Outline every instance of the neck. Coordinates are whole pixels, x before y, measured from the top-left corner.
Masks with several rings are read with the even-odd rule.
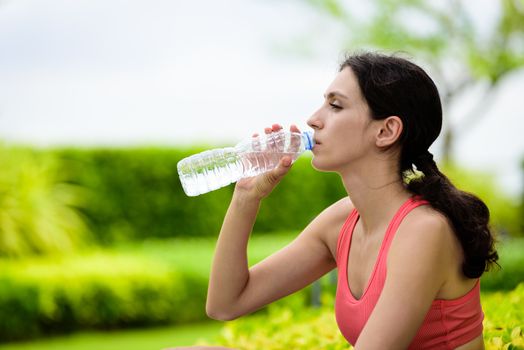
[[[345,188],[353,204],[358,211],[360,216],[360,220],[365,233],[373,233],[387,225],[398,209],[412,194],[406,189],[400,176],[392,164],[388,164],[376,162],[375,164],[367,165],[359,168],[354,166],[351,170],[345,171],[340,173]]]

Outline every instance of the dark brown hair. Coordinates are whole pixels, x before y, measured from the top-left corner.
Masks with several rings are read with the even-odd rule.
[[[436,85],[423,69],[404,58],[376,53],[363,53],[347,56],[340,66],[340,70],[349,67],[356,76],[363,95],[371,111],[371,118],[378,120],[394,115],[400,117],[403,123],[403,130],[399,140],[402,148],[399,163],[400,176],[405,179],[416,172],[414,168],[424,174],[408,182],[407,187],[411,192],[424,198],[437,210],[445,215],[451,223],[464,252],[462,271],[467,278],[478,278],[499,259],[494,246],[494,239],[489,226],[489,210],[483,201],[474,195],[457,189],[445,175],[441,173],[428,149],[440,133],[442,126],[442,110],[440,98]]]

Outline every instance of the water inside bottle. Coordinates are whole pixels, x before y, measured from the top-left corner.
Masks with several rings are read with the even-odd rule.
[[[254,151],[244,153],[234,161],[229,157],[229,161],[218,162],[212,163],[206,162],[205,158],[201,157],[200,161],[190,161],[182,162],[179,166],[179,173],[181,182],[185,193],[189,196],[195,196],[215,190],[235,182],[244,177],[251,177],[259,175],[275,168],[283,156],[290,156],[293,162],[297,159],[299,154],[292,152],[282,152]]]
[[[228,185],[239,180],[242,176],[243,167],[239,159],[236,161],[231,162],[213,163],[206,162],[205,158],[199,161],[187,161],[187,163],[179,165],[179,176],[185,193],[189,196],[196,196],[200,194],[209,192]],[[190,168],[183,169],[187,166]]]
[[[242,155],[242,164],[244,169],[243,173],[245,177],[249,177],[256,176],[260,174],[264,173],[273,169],[277,166],[279,162],[282,157],[287,156],[291,157],[293,162],[297,159],[299,155],[295,152],[273,152],[264,151],[258,152],[255,151],[251,152],[247,152]]]

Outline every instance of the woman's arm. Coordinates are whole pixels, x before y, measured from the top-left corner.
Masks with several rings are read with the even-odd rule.
[[[250,202],[238,197],[234,197],[226,215],[216,248],[209,285],[206,309],[209,317],[221,320],[230,320],[254,311],[270,303],[305,287],[336,267],[336,263],[326,241],[327,232],[339,231],[351,208],[347,198],[335,203],[320,214],[287,246],[252,267],[248,269],[247,244],[258,206],[257,202]]]
[[[418,331],[432,303],[446,279],[450,270],[455,262],[452,256],[452,233],[445,219],[437,215],[424,215],[414,219],[404,221],[396,235],[389,250],[386,281],[380,297],[366,325],[360,335],[354,349],[406,349]]]
[[[253,178],[243,179],[237,182],[232,200],[225,217],[218,239],[209,282],[206,311],[211,318],[222,320],[230,320],[258,309],[271,302],[303,288],[334,268],[336,264],[325,240],[326,232],[337,228],[336,223],[340,213],[349,213],[349,199],[342,204],[338,203],[327,209],[308,225],[304,231],[289,245],[251,268],[248,267],[247,250],[248,239],[254,225],[261,200],[267,196],[289,170],[292,160],[288,157],[283,157],[276,169]],[[277,132],[282,128],[276,124],[271,128],[266,128],[265,133]],[[292,126],[290,131],[299,132],[297,126]]]
[[[260,204],[260,200],[256,199],[250,199],[235,192],[226,214],[219,236],[217,243],[210,276],[206,306],[206,311],[209,317],[216,319],[224,320],[233,318],[231,314],[232,308],[235,304],[239,296],[249,280],[249,276],[247,250],[248,239],[253,227]]]

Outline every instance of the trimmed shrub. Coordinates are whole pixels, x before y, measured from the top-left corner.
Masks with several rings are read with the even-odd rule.
[[[205,319],[205,300],[207,285],[207,279],[178,271],[174,268],[134,256],[113,256],[96,254],[67,260],[67,269],[60,260],[37,264],[31,263],[4,266],[0,280],[0,341],[4,342],[74,331],[81,329],[109,329],[183,323]]]
[[[214,234],[220,229],[222,217],[225,213],[227,201],[231,193],[231,188],[225,188],[201,197],[187,197],[183,192],[178,177],[176,165],[179,160],[190,154],[201,150],[184,150],[149,148],[130,149],[64,149],[56,151],[64,161],[62,170],[68,173],[73,180],[87,190],[86,205],[83,209],[84,214],[88,221],[89,226],[98,241],[105,244],[131,240],[140,240],[153,237],[161,238],[183,236],[204,236]]]

